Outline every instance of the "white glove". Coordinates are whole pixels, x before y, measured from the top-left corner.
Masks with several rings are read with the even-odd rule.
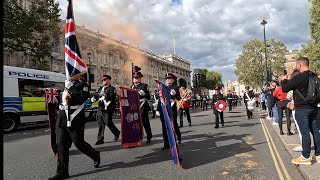
[[[62,96],[62,103],[63,105],[67,105],[67,99],[70,99],[71,97],[67,90],[64,90]]]
[[[138,92],[140,96],[145,96],[146,95],[144,91],[142,90],[141,90]]]
[[[185,97],[183,100],[184,101],[188,101]]]
[[[173,88],[170,92],[170,93],[172,96],[176,95],[176,92]]]
[[[99,101],[101,101],[105,100],[105,96],[103,96],[99,98]]]
[[[67,80],[65,80],[65,88],[69,89],[69,88],[73,86],[73,83],[71,81]]]
[[[93,96],[91,99],[91,102],[96,102],[96,100]]]
[[[158,111],[156,111],[156,115],[159,116],[160,116],[160,112]]]

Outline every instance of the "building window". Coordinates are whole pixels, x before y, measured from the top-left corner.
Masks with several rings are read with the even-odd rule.
[[[52,47],[52,52],[54,53],[58,53],[59,55],[60,51],[60,45],[59,41],[57,42],[53,42]]]
[[[6,65],[10,66],[11,64],[11,58],[10,54],[6,54],[4,57],[4,65]]]

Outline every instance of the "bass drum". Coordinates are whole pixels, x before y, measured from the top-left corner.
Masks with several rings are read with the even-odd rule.
[[[251,101],[247,101],[247,108],[249,111],[253,111],[255,108],[255,104],[256,104],[255,100],[249,100]]]

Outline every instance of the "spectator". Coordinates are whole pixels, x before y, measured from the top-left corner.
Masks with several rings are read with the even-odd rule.
[[[309,103],[303,100],[308,92],[309,77],[312,73],[309,68],[309,62],[308,58],[302,57],[296,61],[296,68],[300,73],[295,76],[289,81],[286,76],[281,75],[282,83],[282,87],[284,92],[288,92],[293,89],[293,94],[295,106],[295,117],[299,126],[301,132],[302,138],[302,155],[298,158],[292,160],[292,164],[301,164],[310,165],[312,164],[310,156],[311,148],[311,143],[310,132],[312,132],[314,143],[316,159],[320,164],[320,134],[319,129],[317,126],[317,113],[318,115],[317,103]],[[300,92],[302,96],[299,95]]]
[[[301,134],[298,123],[297,122],[295,118],[295,111],[293,108],[292,113],[292,115],[295,123],[296,129],[297,129],[300,140],[300,144],[301,144],[302,139]],[[290,90],[287,94],[287,99],[293,104],[294,104],[293,93],[292,89],[291,92]],[[298,146],[294,148],[293,147],[293,151],[300,152],[302,151],[302,146],[300,145],[299,146]],[[289,79],[290,79],[299,73],[299,71],[298,70],[294,70]]]
[[[267,107],[266,109],[266,97],[265,92],[262,92],[261,95],[261,106],[263,111],[266,111]]]
[[[270,105],[272,112],[273,116],[273,120],[274,120],[272,124],[273,125],[279,125],[279,116],[278,112],[277,103],[278,99],[272,95],[274,91],[278,86],[279,85],[277,81],[273,80],[271,83],[270,90]]]
[[[283,92],[282,87],[281,85],[277,87],[273,93],[273,96],[280,100],[277,103],[278,112],[279,116],[279,121],[280,135],[284,135],[282,126],[283,112],[284,111],[285,111],[287,123],[287,135],[289,136],[294,134],[291,131],[291,120],[290,118],[291,114],[291,110],[288,108],[287,107],[288,102],[289,102],[287,98],[287,93]]]

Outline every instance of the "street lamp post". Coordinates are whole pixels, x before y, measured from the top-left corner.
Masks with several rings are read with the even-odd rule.
[[[90,88],[91,88],[90,75],[90,63],[92,56],[91,52],[89,52],[87,53],[88,61],[88,65],[87,78],[87,82]]]
[[[263,26],[264,39],[265,51],[265,58],[266,64],[265,62],[266,66],[266,84],[267,84],[269,80],[268,76],[269,78],[268,72],[267,57],[267,47],[266,40],[265,27],[267,23],[267,22],[264,18],[260,24]]]

